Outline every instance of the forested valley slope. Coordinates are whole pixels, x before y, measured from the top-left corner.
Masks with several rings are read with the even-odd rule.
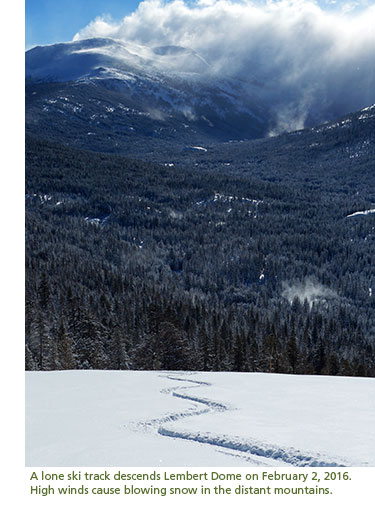
[[[375,137],[375,107],[369,107],[331,123],[275,137],[241,141],[215,141],[187,146],[143,136],[112,153],[92,151],[81,141],[76,148],[73,140],[27,129],[26,148],[26,368],[30,370],[83,369],[143,369],[274,372],[289,373],[375,376],[375,281],[374,272],[375,214],[374,175]]]

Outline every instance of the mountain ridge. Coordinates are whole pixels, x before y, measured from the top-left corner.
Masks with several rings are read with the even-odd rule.
[[[176,131],[176,137],[181,139],[186,136],[185,130],[187,125],[200,136],[212,141],[223,141],[235,138],[251,139],[317,125],[368,105],[368,100],[359,106],[357,98],[353,109],[353,101],[343,101],[339,93],[333,98],[331,89],[327,97],[324,82],[313,84],[304,89],[289,87],[276,71],[267,77],[262,75],[261,68],[248,62],[246,70],[231,71],[216,56],[216,61],[207,61],[205,56],[190,48],[175,45],[147,46],[128,41],[106,38],[93,38],[33,48],[26,53],[26,82],[34,86],[58,83],[69,88],[72,84],[83,88],[94,84],[98,88],[102,88],[105,97],[105,90],[117,91],[119,97],[111,99],[115,107],[119,102],[132,109],[132,103],[136,103],[138,111],[152,114],[165,125],[156,124],[153,131],[157,133],[161,130],[170,137]],[[89,97],[91,92],[86,90],[84,94]],[[367,93],[366,98],[372,95]]]

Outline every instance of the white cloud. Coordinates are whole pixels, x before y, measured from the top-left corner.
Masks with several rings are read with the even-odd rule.
[[[345,14],[349,3],[332,8],[332,0],[322,0],[320,4],[331,4],[330,10],[323,9],[317,2],[310,0],[288,0],[256,2],[245,0],[238,2],[227,0],[198,0],[195,4],[177,0],[167,3],[157,0],[144,0],[134,12],[119,22],[98,18],[76,34],[75,39],[95,37],[108,37],[149,46],[178,45],[192,48],[211,64],[210,71],[263,83],[261,94],[267,96],[277,104],[280,127],[294,121],[295,127],[301,127],[307,118],[319,109],[323,114],[319,117],[338,115],[346,103],[347,110],[356,109],[374,102],[375,5],[366,6],[368,2],[364,0],[362,10]]]

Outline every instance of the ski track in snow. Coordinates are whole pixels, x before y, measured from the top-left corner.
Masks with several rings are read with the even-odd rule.
[[[326,467],[343,467],[351,464],[346,461],[333,460],[330,456],[318,453],[302,452],[292,447],[285,448],[249,438],[216,434],[208,432],[194,432],[172,429],[170,424],[189,417],[207,414],[224,413],[233,408],[227,405],[204,398],[189,395],[181,391],[187,389],[213,386],[211,383],[196,380],[184,377],[190,374],[185,372],[182,376],[160,374],[160,377],[186,384],[161,389],[161,393],[168,394],[180,399],[192,402],[192,406],[182,412],[171,413],[160,418],[137,422],[130,425],[131,430],[148,432],[152,431],[163,436],[205,444],[216,447],[220,453],[236,457],[253,465],[266,466],[286,465],[297,466]],[[168,424],[168,428],[163,425]]]

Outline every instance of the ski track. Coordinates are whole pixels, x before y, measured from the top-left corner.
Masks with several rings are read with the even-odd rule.
[[[235,436],[220,435],[207,432],[193,432],[176,430],[165,425],[190,417],[206,414],[223,413],[233,408],[225,404],[183,393],[182,390],[206,386],[211,387],[211,383],[174,375],[167,375],[161,374],[160,377],[189,385],[179,385],[167,388],[163,388],[160,392],[164,394],[169,394],[180,399],[192,402],[192,406],[183,412],[169,414],[162,417],[136,423],[129,425],[132,430],[154,431],[159,435],[215,446],[220,452],[230,456],[237,457],[254,465],[263,466],[287,465],[296,466],[327,467],[344,467],[350,463],[334,460],[329,457],[319,453],[304,453],[292,447],[284,448],[249,438],[245,439]]]

